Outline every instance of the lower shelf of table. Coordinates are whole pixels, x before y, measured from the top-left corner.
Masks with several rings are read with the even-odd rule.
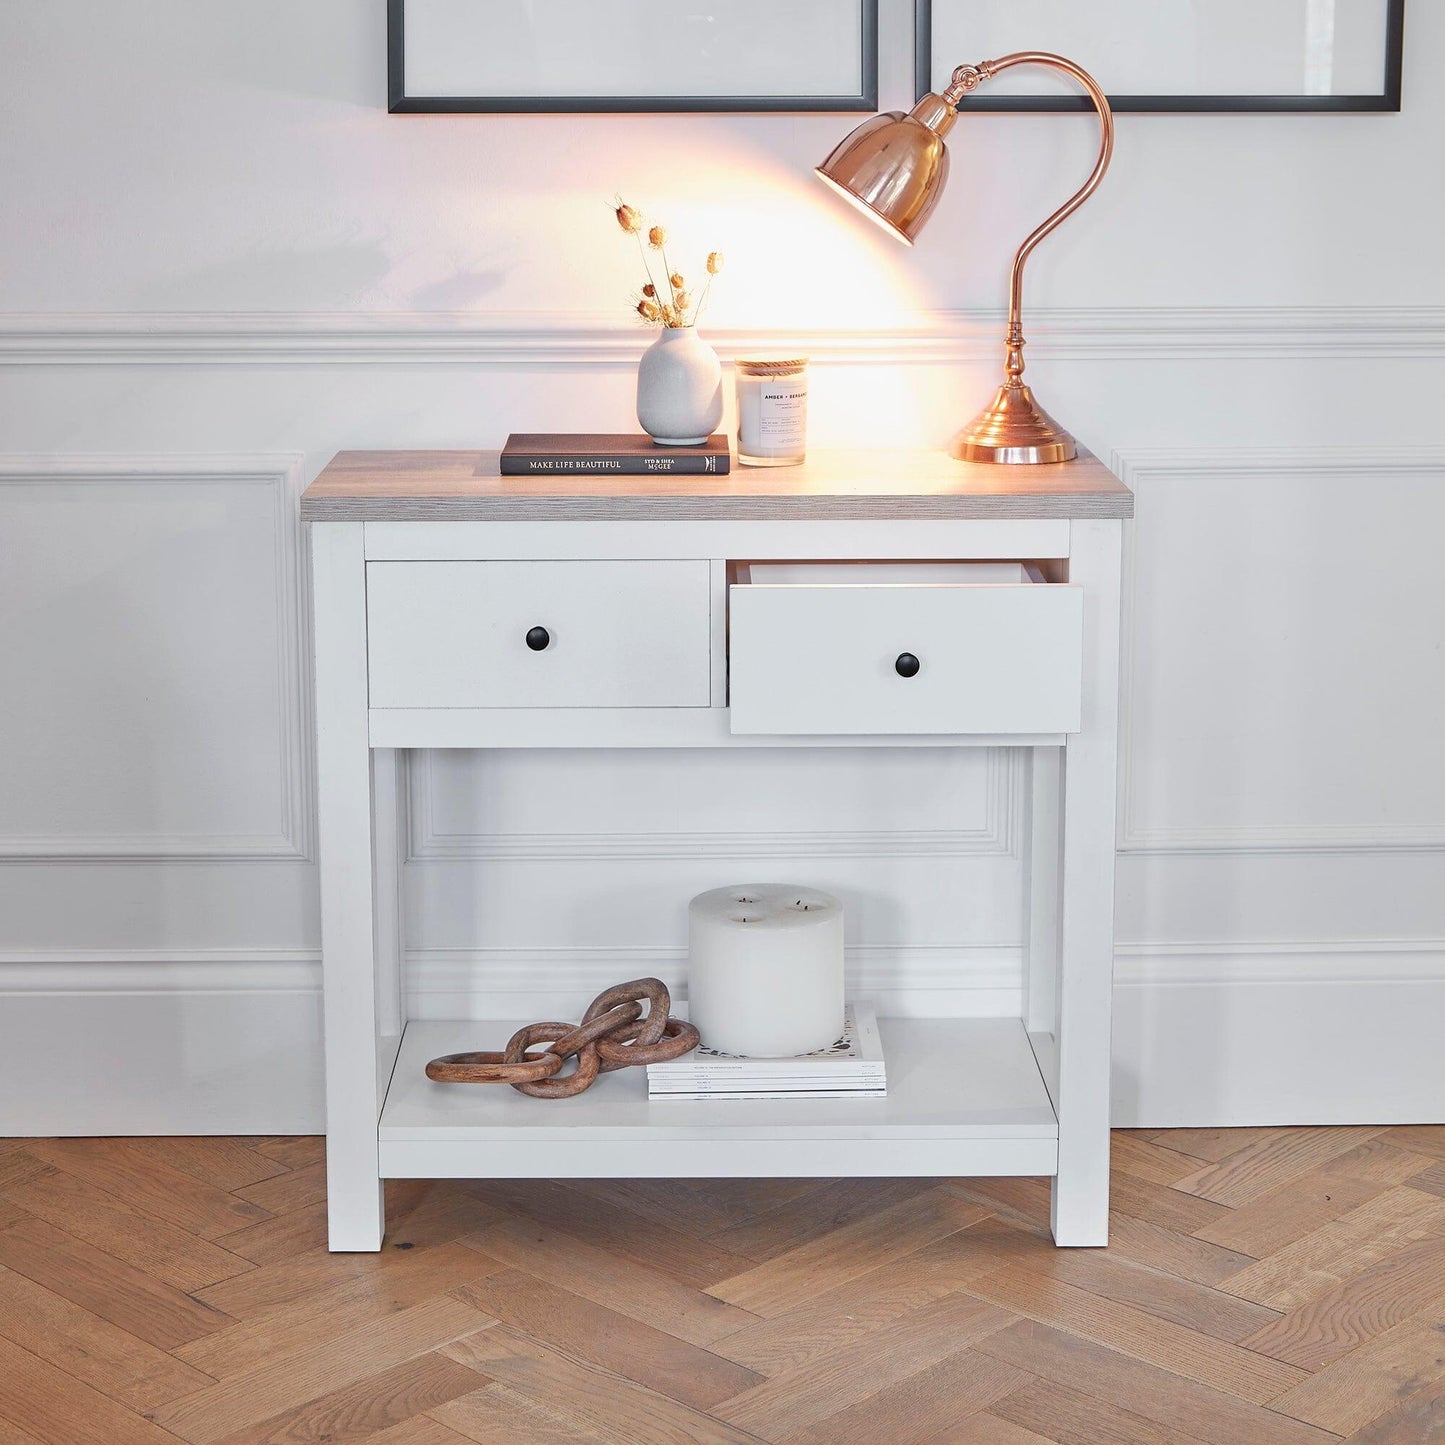
[[[471,1049],[500,1048],[519,1023],[471,1021],[411,1022],[406,1027],[379,1123],[380,1172],[383,1178],[566,1177],[668,1177],[1053,1175],[1057,1166],[1057,1120],[1027,1036],[1019,1019],[883,1019],[880,1023],[890,1087],[885,1099],[771,1100],[649,1100],[641,1068],[607,1074],[585,1094],[558,1102],[529,1098],[503,1085],[439,1085],[425,1078],[424,1065],[437,1055]]]

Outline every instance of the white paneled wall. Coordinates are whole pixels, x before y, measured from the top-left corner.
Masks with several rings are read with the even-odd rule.
[[[0,461],[5,566],[0,567],[0,737],[0,864],[6,892],[0,946],[5,1084],[0,1126],[10,1130],[129,1130],[285,1128],[318,1103],[316,956],[310,901],[314,821],[304,581],[296,513],[303,467],[296,455],[16,455]],[[292,921],[265,920],[290,896]]]
[[[412,1009],[419,1014],[478,1013],[517,1017],[549,1004],[576,1010],[617,978],[652,972],[674,985],[683,982],[687,899],[706,888],[733,882],[805,880],[846,900],[851,978],[893,1011],[1019,1012],[1021,896],[1016,834],[1022,767],[1010,753],[921,748],[871,754],[861,749],[828,749],[802,758],[793,750],[593,754],[571,751],[496,755],[449,752],[416,755],[410,776],[409,919]]]
[[[784,338],[814,355],[814,443],[935,444],[984,398],[997,363],[998,306],[1011,244],[1088,163],[1089,125],[1075,116],[978,116],[954,131],[955,185],[922,245],[906,254],[833,207],[808,174],[851,117],[388,117],[379,1],[49,0],[0,8],[0,880],[0,1131],[288,1130],[320,1124],[317,933],[299,489],[338,447],[497,446],[508,431],[626,427],[639,334],[620,322],[633,262],[608,216],[613,189],[662,213],[684,245],[729,252],[711,327],[727,355]],[[1435,246],[1445,206],[1417,169],[1445,133],[1445,100],[1430,81],[1445,55],[1445,12],[1420,2],[1411,11],[1401,116],[1122,116],[1116,169],[1098,198],[1031,265],[1032,370],[1052,410],[1122,469],[1140,499],[1129,545],[1119,870],[1117,1097],[1121,1123],[1230,1123],[1439,1118],[1445,1091],[1445,573],[1445,451],[1437,422],[1445,365],[1445,280]],[[1004,753],[833,750],[812,754],[420,754],[406,771],[404,895],[411,1007],[435,1015],[575,1007],[603,983],[642,972],[679,976],[687,896],[726,881],[804,878],[848,900],[852,976],[895,1010],[1012,1011],[1019,995],[1022,768]],[[883,98],[907,102],[909,5],[884,0]]]
[[[0,719],[7,745],[0,763],[0,856],[30,861],[151,862],[170,860],[308,859],[312,853],[301,568],[296,523],[301,459],[287,456],[36,457],[0,465],[7,552],[0,588],[8,670],[19,685],[0,693]]]
[[[1125,852],[1307,854],[1324,851],[1445,850],[1444,666],[1445,578],[1439,565],[1440,539],[1433,525],[1445,479],[1445,448],[1168,452],[1122,456],[1122,471],[1136,491],[1136,522],[1131,532],[1123,683],[1120,846]]]

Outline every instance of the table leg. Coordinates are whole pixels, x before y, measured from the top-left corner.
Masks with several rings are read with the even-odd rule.
[[[1119,521],[1089,520],[1072,522],[1070,580],[1084,588],[1084,656],[1082,729],[1067,739],[1063,767],[1063,872],[1060,899],[1060,960],[1057,1007],[1059,1159],[1052,1192],[1051,1225],[1057,1245],[1104,1246],[1108,1240],[1111,1035],[1116,799],[1120,564],[1122,525]]]
[[[373,878],[372,766],[368,740],[365,576],[362,523],[314,523],[311,528],[315,630],[318,820],[324,1001],[329,1243],[332,1251],[379,1251],[384,1231],[384,1201],[379,1167],[377,1126],[382,1086],[378,1078],[378,1025]]]
[[[396,1051],[387,1047],[392,1040],[399,1044],[405,1021],[402,970],[403,942],[402,872],[406,825],[402,809],[406,800],[403,785],[407,754],[400,749],[372,749],[372,790],[374,907],[377,992],[377,1030],[383,1043],[377,1065],[388,1076]],[[379,1084],[384,1095],[385,1079]]]
[[[1027,838],[1023,849],[1024,939],[1024,1025],[1030,1034],[1057,1035],[1057,986],[1059,951],[1059,900],[1061,877],[1061,810],[1062,748],[1029,748],[1029,811],[1027,821]],[[1057,1080],[1046,1078],[1052,1095]]]

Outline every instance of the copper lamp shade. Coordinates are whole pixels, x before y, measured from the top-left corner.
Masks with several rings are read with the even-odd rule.
[[[1012,464],[1044,464],[1072,461],[1078,453],[1075,439],[1048,416],[1023,382],[1022,279],[1024,265],[1037,244],[1090,197],[1108,169],[1113,147],[1113,118],[1107,99],[1091,76],[1068,59],[1043,52],[1020,52],[974,66],[959,66],[943,95],[926,94],[910,113],[888,112],[871,118],[846,137],[816,171],[822,179],[902,242],[911,245],[937,204],[948,176],[949,160],[944,140],[957,118],[957,103],[966,93],[1001,70],[1024,63],[1043,64],[1070,74],[1086,89],[1100,114],[1102,137],[1098,161],[1084,186],[1027,237],[1015,256],[1011,278],[1005,380],[989,407],[953,438],[949,453],[960,460]]]
[[[938,202],[948,175],[949,158],[942,134],[908,113],[890,112],[877,115],[854,130],[816,171],[819,176],[905,244],[911,245]]]

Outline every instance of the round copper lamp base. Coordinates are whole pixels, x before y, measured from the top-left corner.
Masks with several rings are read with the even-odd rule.
[[[960,460],[998,464],[1040,465],[1071,461],[1077,457],[1078,449],[1074,438],[1037,405],[1030,389],[1020,382],[1012,382],[1000,387],[991,405],[954,437],[949,447],[950,456]]]

